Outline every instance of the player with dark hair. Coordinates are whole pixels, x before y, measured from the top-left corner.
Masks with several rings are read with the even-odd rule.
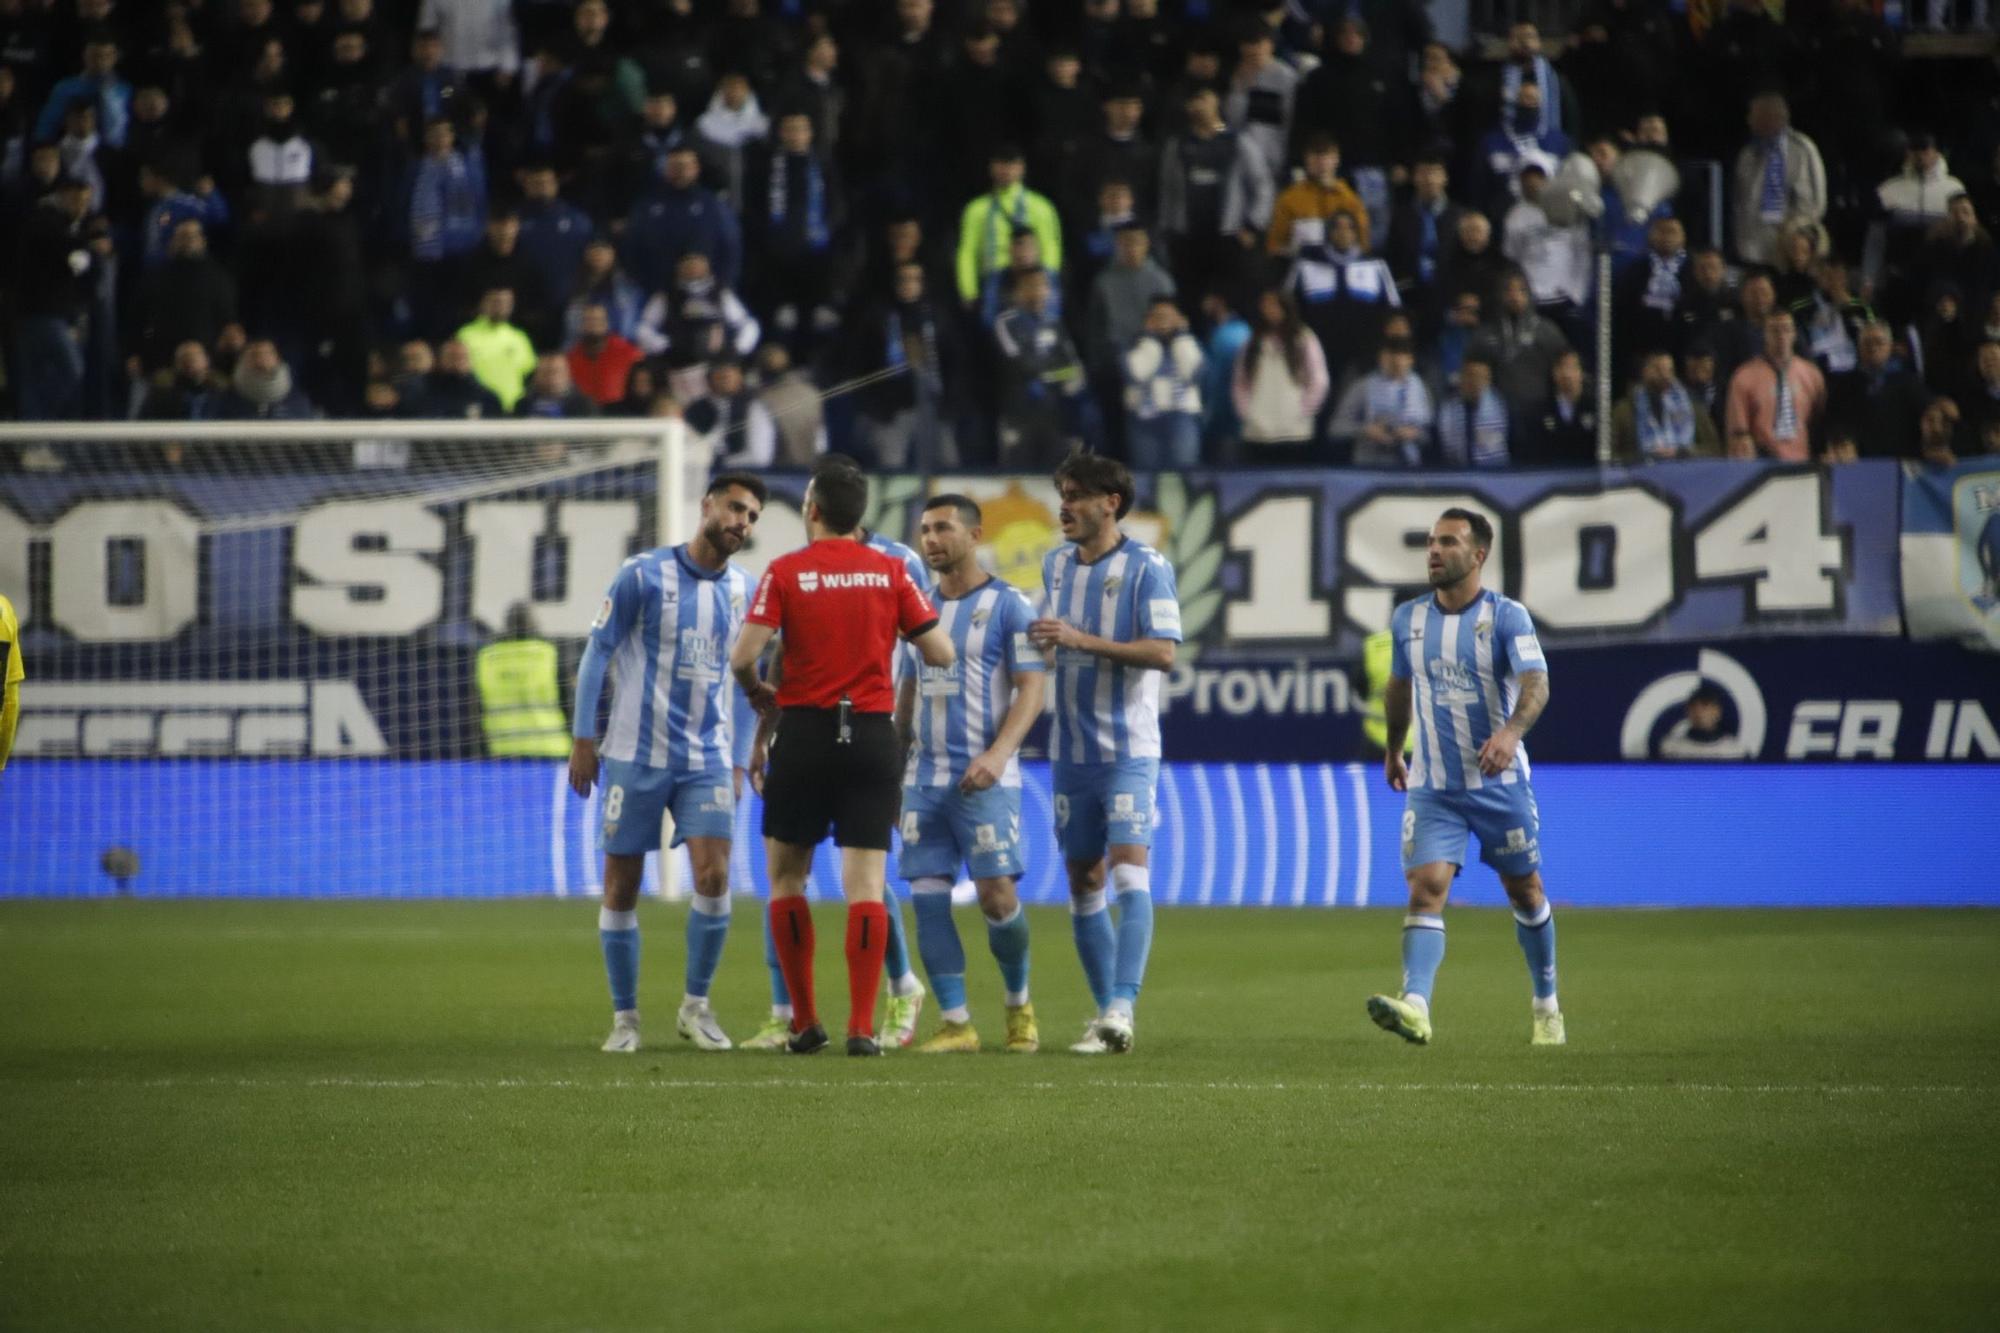
[[[1061,529],[1068,542],[1044,559],[1045,608],[1029,628],[1032,641],[1052,657],[1056,703],[1050,741],[1056,822],[1068,873],[1075,942],[1098,1012],[1072,1050],[1083,1054],[1124,1053],[1134,1042],[1133,1008],[1144,977],[1153,929],[1149,858],[1160,755],[1159,692],[1182,636],[1174,570],[1161,555],[1123,533],[1118,525],[1135,502],[1135,482],[1126,466],[1098,454],[1074,452],[1055,471]],[[1121,914],[1114,933],[1105,896],[1106,863]]]
[[[748,575],[727,560],[745,545],[767,498],[766,484],[755,475],[730,473],[715,476],[701,504],[701,527],[688,543],[631,557],[621,568],[593,625],[578,673],[569,782],[585,798],[600,775],[595,725],[608,669],[617,670],[603,757],[602,840],[606,866],[599,932],[614,1011],[613,1031],[602,1047],[606,1052],[635,1053],[640,1045],[637,999],[640,947],[636,909],[646,853],[659,847],[663,815],[673,814],[673,845],[688,844],[696,883],[688,920],[685,993],[677,1018],[678,1033],[705,1051],[732,1047],[709,1007],[708,994],[727,934],[731,905],[728,876],[736,800],[740,795],[753,725],[746,700],[731,688],[724,666],[743,623],[750,586]]]
[[[903,795],[900,868],[910,882],[917,915],[919,949],[941,1006],[942,1027],[917,1049],[925,1053],[975,1052],[981,1048],[966,999],[964,950],[952,917],[952,889],[962,866],[969,866],[1005,989],[1006,1049],[1019,1054],[1038,1050],[1039,1034],[1028,992],[1028,924],[1018,899],[1021,785],[1017,751],[1042,710],[1046,667],[1027,637],[1033,613],[1025,596],[981,567],[976,553],[983,539],[980,508],[966,496],[940,493],[925,504],[919,527],[926,562],[938,574],[936,601],[941,627],[959,655],[956,666],[906,671],[899,687],[897,723],[909,751]]]
[[[1378,1026],[1419,1045],[1432,1039],[1431,995],[1445,949],[1443,906],[1465,858],[1468,834],[1478,835],[1482,859],[1494,867],[1511,902],[1532,985],[1532,1045],[1562,1045],[1565,1024],[1557,1002],[1555,931],[1540,872],[1539,819],[1522,738],[1538,720],[1550,699],[1547,663],[1528,612],[1521,604],[1481,587],[1481,574],[1494,539],[1490,522],[1480,513],[1452,507],[1434,523],[1426,543],[1431,594],[1399,605],[1392,614],[1393,656],[1386,698],[1388,745],[1383,767],[1391,789],[1408,792],[1400,844],[1410,897],[1402,935],[1403,983],[1400,996],[1377,994],[1367,1001],[1368,1014]],[[1413,717],[1416,724],[1413,761],[1404,757]]]
[[[738,681],[759,710],[779,709],[780,717],[764,782],[763,829],[771,888],[770,925],[793,1010],[789,1051],[815,1053],[829,1043],[816,1011],[813,977],[814,928],[805,888],[815,847],[831,830],[841,853],[843,886],[848,902],[846,949],[850,994],[848,1054],[879,1055],[873,1020],[888,929],[884,905],[886,856],[898,811],[901,765],[894,732],[890,662],[899,634],[914,643],[926,664],[944,668],[957,660],[949,637],[938,626],[938,615],[901,563],[859,541],[868,482],[851,460],[835,456],[817,466],[803,502],[809,546],[776,558],[765,571],[730,662]],[[786,647],[784,678],[775,688],[757,674],[762,650],[782,631]]]

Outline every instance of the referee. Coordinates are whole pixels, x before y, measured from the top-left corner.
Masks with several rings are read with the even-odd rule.
[[[888,932],[884,895],[887,851],[899,811],[903,760],[894,729],[890,662],[899,634],[910,639],[930,666],[949,667],[956,652],[929,601],[900,560],[862,544],[860,527],[867,501],[867,481],[853,461],[835,455],[817,466],[803,502],[809,545],[769,564],[730,660],[737,679],[758,710],[781,712],[764,786],[763,830],[771,889],[770,929],[793,1008],[789,1051],[803,1055],[825,1048],[829,1039],[816,1014],[813,980],[814,929],[805,890],[814,850],[831,829],[841,852],[843,890],[849,904],[846,949],[850,990],[849,1055],[877,1055],[874,1014]],[[775,633],[785,642],[783,679],[775,689],[759,676],[756,663]]]

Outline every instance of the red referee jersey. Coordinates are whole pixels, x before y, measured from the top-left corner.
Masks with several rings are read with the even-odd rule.
[[[856,713],[893,713],[894,706],[890,661],[899,635],[916,636],[937,622],[937,613],[900,560],[854,540],[829,537],[776,559],[768,566],[746,619],[779,631],[784,639],[783,677],[777,698],[780,707],[835,708],[843,697],[850,698]]]

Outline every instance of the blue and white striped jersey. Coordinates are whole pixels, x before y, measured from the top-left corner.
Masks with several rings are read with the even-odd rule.
[[[936,583],[930,569],[920,555],[910,547],[876,532],[871,531],[866,534],[864,544],[902,561],[915,585],[935,602]],[[891,658],[891,687],[898,687],[909,665],[904,652],[899,649]]]
[[[912,726],[915,741],[904,780],[911,785],[941,787],[955,784],[977,756],[991,746],[1013,701],[1012,672],[1046,670],[1043,656],[1027,639],[1033,611],[1026,597],[1003,580],[991,578],[961,598],[932,597],[943,628],[950,636],[959,656],[953,667],[937,668],[920,664]],[[1021,785],[1017,757],[1010,757],[1000,785],[1013,788]],[[899,656],[915,651],[907,646]]]
[[[1098,637],[1125,643],[1147,638],[1182,641],[1180,610],[1173,567],[1157,552],[1128,536],[1099,560],[1085,565],[1075,544],[1065,544],[1044,558],[1043,575],[1047,613]],[[1127,666],[1088,653],[1066,650],[1058,653],[1054,680],[1055,716],[1051,732],[1051,759],[1076,763],[1102,763],[1160,756],[1159,697],[1163,672]]]
[[[627,559],[615,578],[590,635],[600,650],[611,656],[614,694],[603,752],[607,758],[685,773],[730,768],[749,744],[748,727],[737,724],[748,708],[729,671],[729,657],[745,616],[752,584],[748,574],[731,563],[715,573],[702,568],[680,547],[656,549]]]
[[[1392,677],[1413,680],[1413,755],[1407,783],[1411,789],[1474,790],[1490,783],[1509,785],[1527,780],[1531,771],[1525,745],[1518,748],[1511,768],[1490,779],[1479,772],[1478,755],[1484,744],[1511,714],[1517,697],[1519,673],[1548,670],[1530,615],[1521,604],[1487,589],[1459,613],[1444,613],[1431,594],[1400,605],[1392,612]]]

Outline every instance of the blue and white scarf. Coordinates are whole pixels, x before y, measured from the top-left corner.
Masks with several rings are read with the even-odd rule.
[[[1635,427],[1641,455],[1649,459],[1671,459],[1691,452],[1695,442],[1695,424],[1692,401],[1684,386],[1675,381],[1657,398],[1642,386],[1634,390],[1633,398]]]
[[[941,392],[941,370],[938,348],[938,334],[936,322],[926,304],[918,303],[911,308],[911,315],[924,350],[922,365],[916,368],[915,373],[921,391],[933,394]],[[910,364],[907,352],[903,309],[900,305],[891,309],[886,324],[885,367],[891,369],[901,368]]]
[[[1767,223],[1780,223],[1785,219],[1787,193],[1786,176],[1785,137],[1782,133],[1766,141],[1764,162],[1759,199],[1759,219]]]
[[[808,153],[801,155],[805,180],[805,237],[808,249],[815,253],[823,253],[830,245],[830,230],[828,226],[824,174],[816,157]],[[775,228],[786,224],[789,207],[789,164],[794,155],[779,152],[772,155],[769,185],[769,219]]]
[[[1642,304],[1663,315],[1670,315],[1678,303],[1681,289],[1680,277],[1686,258],[1684,250],[1665,258],[1649,250],[1648,255],[1650,270]]]
[[[464,237],[451,235],[454,219],[462,224],[476,216],[480,204],[464,156],[454,152],[441,159],[421,158],[412,184],[410,214],[412,258],[423,262],[446,258],[448,239],[456,253]]]
[[[1509,460],[1507,411],[1497,392],[1488,387],[1475,407],[1469,408],[1462,396],[1454,394],[1438,413],[1437,431],[1442,457],[1450,465],[1483,467],[1506,466]]]
[[[1779,441],[1788,441],[1796,439],[1799,433],[1799,421],[1796,405],[1796,398],[1789,380],[1788,367],[1774,366],[1775,393],[1773,439]]]
[[[1376,371],[1366,378],[1366,422],[1428,429],[1432,418],[1432,407],[1428,391],[1420,378],[1413,373],[1392,381]]]
[[[1535,84],[1542,90],[1542,100],[1535,134],[1538,138],[1561,128],[1561,95],[1558,77],[1545,56],[1537,55],[1533,60]],[[1523,80],[1521,66],[1511,60],[1503,70],[1502,101],[1509,109],[1516,105]]]

